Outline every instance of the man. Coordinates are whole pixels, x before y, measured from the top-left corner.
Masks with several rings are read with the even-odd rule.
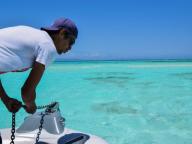
[[[9,72],[14,72],[23,71],[27,70],[31,68],[30,74],[29,75],[21,89],[21,93],[22,99],[26,107],[25,108],[26,112],[33,114],[36,110],[36,105],[35,101],[36,95],[36,88],[44,72],[47,67],[51,62],[56,55],[59,54],[65,53],[70,50],[76,39],[78,34],[78,30],[76,26],[70,19],[64,18],[60,18],[55,21],[50,27],[45,27],[41,28],[41,30],[26,26],[18,26],[0,29],[0,75]],[[21,108],[22,104],[21,102],[8,96],[6,93],[0,79],[0,97],[3,102],[9,111],[15,113]]]

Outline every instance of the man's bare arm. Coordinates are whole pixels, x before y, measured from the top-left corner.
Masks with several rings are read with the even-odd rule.
[[[8,97],[5,91],[1,82],[1,79],[0,81],[0,97],[3,101],[4,100]]]
[[[34,102],[35,100],[35,95],[36,97],[35,90],[38,84],[41,79],[45,69],[45,66],[43,64],[36,62],[35,62],[32,69],[30,73],[21,90],[22,96],[23,101],[26,103]]]
[[[3,102],[9,111],[12,112],[16,113],[21,108],[22,104],[21,102],[13,98],[10,98],[6,93],[1,82],[1,79],[0,81],[0,97]]]

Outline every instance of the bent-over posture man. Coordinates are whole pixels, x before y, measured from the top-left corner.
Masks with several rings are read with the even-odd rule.
[[[53,60],[56,55],[59,54],[65,53],[70,50],[76,39],[78,34],[78,30],[76,26],[70,19],[64,18],[60,18],[55,21],[50,27],[44,27],[40,30],[32,27],[20,25],[20,26],[11,27],[0,29],[0,74],[4,74],[8,72],[20,72],[25,71],[31,69],[30,73],[24,84],[21,89],[21,96],[24,103],[26,107],[25,108],[26,112],[33,114],[36,110],[36,105],[35,101],[36,97],[36,88],[41,79],[42,76],[45,70],[48,66]],[[0,78],[0,97],[2,101],[10,112],[14,112],[15,113],[21,108],[22,104],[21,102],[15,99],[8,96],[5,91],[2,84]],[[0,144],[2,141],[0,136]]]

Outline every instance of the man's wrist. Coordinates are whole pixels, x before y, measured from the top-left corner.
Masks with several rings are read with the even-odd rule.
[[[8,101],[9,100],[9,96],[5,95],[3,95],[2,94],[1,99],[4,103]]]
[[[31,103],[35,101],[35,94],[36,96],[35,90],[31,90],[25,89],[22,88],[21,93],[22,99],[24,103]]]

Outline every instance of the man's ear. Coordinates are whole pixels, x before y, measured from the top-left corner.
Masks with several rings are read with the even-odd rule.
[[[64,38],[68,38],[69,34],[67,30],[63,28],[59,31],[59,35],[63,38],[64,36]]]
[[[60,28],[59,35],[63,37],[63,35],[64,35],[66,30],[62,28],[61,30]]]

